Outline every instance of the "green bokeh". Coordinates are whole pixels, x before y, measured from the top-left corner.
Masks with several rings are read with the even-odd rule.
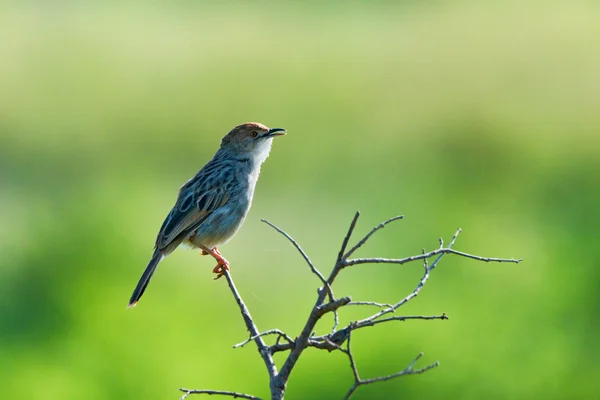
[[[394,398],[463,399],[593,398],[598,393],[600,253],[597,236],[600,219],[600,7],[592,1],[530,1],[499,5],[493,2],[448,2],[308,3],[135,3],[72,4],[57,2],[3,3],[0,14],[0,399],[176,399],[179,387],[226,389],[267,396],[267,377],[255,348],[231,349],[248,335],[224,281],[211,281],[213,261],[181,249],[164,261],[137,309],[125,310],[126,302],[150,255],[155,235],[181,184],[211,157],[224,133],[235,124],[250,120],[287,128],[290,135],[276,141],[257,188],[252,210],[241,232],[222,250],[232,264],[234,278],[261,330],[277,327],[297,335],[314,300],[317,281],[291,246],[259,220],[266,218],[293,234],[323,271],[329,270],[354,211],[361,210],[358,234],[392,215],[405,214],[407,219],[385,229],[359,252],[364,256],[401,257],[436,247],[439,235],[448,239],[461,226],[457,249],[486,256],[525,258],[522,264],[486,264],[447,256],[418,297],[399,311],[403,314],[449,314],[449,321],[420,321],[384,325],[358,332],[353,341],[362,377],[384,375],[401,369],[423,350],[423,364],[439,360],[441,367],[428,373],[359,389],[356,399]],[[335,294],[388,303],[402,298],[417,285],[420,266],[359,266],[342,273]],[[345,357],[312,350],[303,355],[288,384],[288,398],[341,398],[353,380]],[[366,315],[370,310],[342,312],[341,323]]]

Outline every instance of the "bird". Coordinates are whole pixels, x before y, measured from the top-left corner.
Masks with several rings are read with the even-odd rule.
[[[180,188],[176,203],[164,221],[157,235],[153,254],[130,298],[128,308],[134,307],[144,293],[159,263],[181,245],[199,250],[202,255],[210,255],[218,262],[213,270],[218,280],[229,268],[229,263],[221,254],[218,247],[228,242],[237,232],[243,223],[250,209],[261,166],[270,153],[273,138],[287,134],[284,128],[270,128],[258,122],[246,122],[235,127],[222,138],[219,148],[211,160]]]

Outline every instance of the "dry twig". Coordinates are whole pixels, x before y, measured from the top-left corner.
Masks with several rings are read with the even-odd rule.
[[[289,240],[307,263],[312,273],[318,277],[322,285],[317,292],[317,298],[299,335],[295,338],[278,329],[273,329],[260,333],[245,304],[235,286],[230,274],[227,270],[224,275],[241,312],[246,327],[250,334],[248,339],[235,345],[234,348],[242,347],[250,342],[254,341],[262,358],[270,378],[271,399],[278,400],[283,398],[290,375],[303,351],[310,347],[330,351],[340,351],[348,357],[355,382],[345,395],[346,400],[361,386],[389,380],[406,375],[421,374],[439,365],[437,361],[418,370],[413,367],[422,356],[422,352],[401,371],[384,376],[367,379],[360,378],[350,345],[352,332],[362,328],[394,321],[421,320],[445,320],[449,318],[445,313],[430,316],[418,315],[407,316],[389,315],[417,296],[444,255],[450,254],[485,262],[506,262],[517,263],[522,260],[482,257],[454,250],[453,246],[462,230],[457,229],[448,246],[444,246],[443,238],[439,239],[439,249],[427,252],[423,250],[420,254],[397,259],[381,258],[349,258],[359,249],[368,242],[372,235],[390,223],[402,219],[402,216],[393,217],[372,228],[367,234],[346,252],[360,214],[356,212],[345,237],[330,275],[327,279],[315,266],[299,244],[286,232],[268,221],[262,220]],[[405,264],[422,259],[424,273],[413,291],[394,304],[381,303],[374,301],[352,301],[349,296],[336,298],[332,287],[339,273],[346,268],[364,264]],[[351,322],[341,329],[338,328],[339,322],[338,311],[345,306],[361,306],[378,307],[378,311],[366,318]],[[189,394],[215,394],[248,399],[258,399],[254,396],[234,392],[202,390],[179,389],[185,393],[181,399],[185,399]],[[329,313],[334,313],[334,323],[330,332],[323,335],[315,335],[315,326],[322,317]],[[273,354],[285,351],[290,351],[279,372],[273,358]],[[276,335],[277,339],[273,345],[268,346],[262,338],[269,335]],[[435,258],[429,265],[430,258]],[[341,346],[346,342],[346,347]]]

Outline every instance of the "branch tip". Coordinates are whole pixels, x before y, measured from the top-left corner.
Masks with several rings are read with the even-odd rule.
[[[339,264],[343,257],[345,251],[347,247],[349,240],[351,237],[356,225],[358,219],[361,213],[357,210],[351,222],[350,226],[344,239],[340,250],[337,258],[336,265]]]
[[[383,228],[388,224],[397,220],[403,219],[405,217],[402,215],[397,215],[383,222],[371,229],[371,231],[366,235],[353,247],[345,254],[342,257],[344,260],[348,258],[357,250],[365,244],[374,233]]]

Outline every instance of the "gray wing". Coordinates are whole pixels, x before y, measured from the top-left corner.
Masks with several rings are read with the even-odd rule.
[[[210,162],[197,173],[198,174],[183,185],[180,189],[176,204],[163,223],[156,240],[156,249],[161,250],[172,251],[192,232],[201,224],[217,209],[227,204],[233,183],[233,174],[227,173],[227,169],[217,163]]]

